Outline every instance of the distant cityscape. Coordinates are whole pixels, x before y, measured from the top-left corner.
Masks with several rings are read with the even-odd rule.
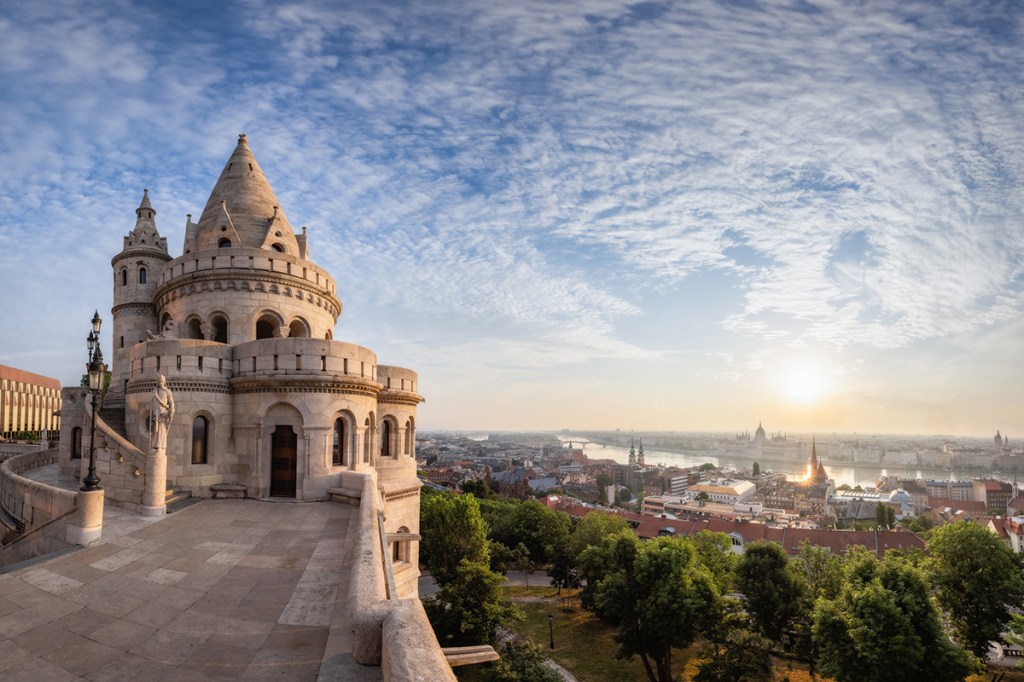
[[[894,523],[921,517],[934,524],[955,518],[993,519],[994,528],[1024,512],[1024,506],[1017,503],[1017,472],[1024,474],[1024,452],[998,431],[990,440],[870,435],[814,436],[770,434],[760,424],[753,433],[631,433],[619,432],[499,433],[424,433],[416,450],[422,478],[433,485],[454,489],[473,481],[485,481],[496,493],[517,498],[556,496],[562,504],[629,507],[642,514],[681,520],[695,515],[745,523],[760,522],[770,526],[845,529],[875,524],[879,505],[891,510]]]

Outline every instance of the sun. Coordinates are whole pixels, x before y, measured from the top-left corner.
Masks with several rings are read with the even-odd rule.
[[[795,402],[802,404],[811,404],[821,399],[827,393],[827,376],[820,368],[809,365],[790,368],[783,377],[783,390],[788,397]]]

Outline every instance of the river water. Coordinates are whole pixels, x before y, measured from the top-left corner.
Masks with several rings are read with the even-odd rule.
[[[938,480],[965,480],[985,474],[981,471],[961,472],[939,469],[884,467],[872,464],[854,464],[847,462],[833,465],[825,458],[824,463],[829,477],[835,480],[837,486],[844,484],[851,486],[874,487],[879,478],[886,475],[912,479],[916,478]],[[649,465],[657,464],[687,468],[709,462],[718,466],[727,466],[742,470],[750,468],[754,460],[720,455],[714,451],[705,453],[668,451],[645,447],[645,463]],[[590,459],[610,459],[623,464],[628,463],[629,448],[611,445],[604,446],[560,433],[558,438],[564,442],[571,440],[575,448],[581,447]],[[806,474],[807,462],[758,460],[761,470],[785,473],[790,480],[802,479]]]

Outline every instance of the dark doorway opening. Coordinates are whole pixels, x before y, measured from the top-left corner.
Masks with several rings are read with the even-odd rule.
[[[278,425],[272,435],[270,497],[287,497],[294,498],[296,494],[297,462],[297,436],[291,425]]]

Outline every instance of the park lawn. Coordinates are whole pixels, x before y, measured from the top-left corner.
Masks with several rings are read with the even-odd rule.
[[[625,680],[645,681],[647,677],[641,660],[637,657],[630,661],[613,657],[620,647],[612,638],[614,630],[577,605],[563,609],[556,590],[550,587],[507,586],[507,592],[526,615],[526,619],[516,624],[515,628],[519,634],[541,646],[552,659],[570,671],[582,682],[621,682]],[[673,665],[676,676],[683,673],[687,657],[686,652],[675,651]],[[556,649],[550,649],[549,613],[553,618],[552,625]],[[573,594],[564,590],[562,596]]]

